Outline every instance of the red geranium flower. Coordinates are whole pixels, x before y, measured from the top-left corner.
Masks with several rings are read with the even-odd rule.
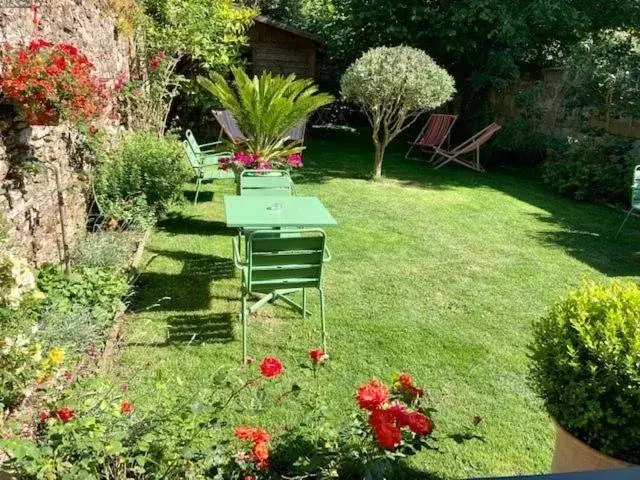
[[[402,438],[400,430],[392,423],[383,423],[374,426],[374,432],[378,441],[379,445],[383,448],[389,450],[394,450],[402,442]]]
[[[57,414],[58,419],[63,422],[66,422],[72,419],[73,419],[74,415],[73,411],[67,407],[62,407],[56,412]]]
[[[255,460],[256,464],[259,468],[267,468],[268,466],[269,451],[266,442],[259,442],[253,445],[252,451],[252,455],[254,460]]]
[[[283,370],[283,365],[279,359],[270,357],[265,357],[262,361],[259,366],[262,375],[266,378],[272,378],[277,377],[282,374]]]
[[[360,407],[369,410],[373,410],[377,408],[386,401],[387,401],[389,393],[388,388],[376,380],[374,380],[362,386],[359,389],[356,397]]]
[[[400,374],[398,378],[399,388],[404,395],[411,401],[424,396],[424,390],[420,388],[414,387],[412,379],[409,374],[404,373]]]
[[[123,414],[127,414],[131,413],[132,409],[132,404],[129,402],[125,400],[124,402],[123,400],[121,407],[121,411]]]
[[[416,412],[411,412],[406,414],[407,425],[411,431],[419,435],[428,435],[432,433],[433,429],[433,424],[429,418],[423,414]]]
[[[51,415],[47,412],[43,411],[44,412],[40,412],[39,415],[40,420],[44,420],[43,421],[49,418],[50,416]]]
[[[311,359],[313,365],[316,365],[322,363],[327,357],[327,356],[324,351],[325,350],[319,349],[309,350],[309,355]]]
[[[408,420],[406,407],[402,404],[398,403],[394,403],[389,410],[395,419],[396,425],[400,427],[407,426],[407,422]]]
[[[396,422],[396,418],[393,411],[389,409],[376,409],[371,412],[369,420],[370,425],[374,426],[380,425],[384,423],[392,423],[392,424]]]
[[[150,68],[155,69],[157,69],[159,65],[159,63],[158,59],[154,58],[149,63]]]
[[[264,443],[269,442],[271,438],[270,434],[261,428],[257,428],[244,426],[240,426],[235,428],[235,437],[241,440],[250,441],[254,443]]]

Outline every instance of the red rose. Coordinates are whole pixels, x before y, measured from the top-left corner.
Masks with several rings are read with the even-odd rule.
[[[277,377],[282,374],[283,366],[279,359],[270,357],[265,357],[262,361],[259,366],[262,375],[266,378],[272,378]]]
[[[386,423],[391,423],[393,424],[396,420],[396,418],[393,411],[389,409],[376,409],[371,412],[371,414],[369,419],[369,423],[374,427],[381,424]]]
[[[391,423],[383,423],[374,426],[374,432],[378,441],[379,445],[383,448],[389,450],[394,450],[402,442],[402,438],[400,430],[395,426]]]
[[[407,426],[407,420],[408,422],[407,413],[408,413],[405,406],[399,403],[395,403],[389,410],[393,416],[395,420],[396,425],[400,427]]]
[[[250,441],[254,443],[264,443],[269,442],[271,438],[270,434],[261,428],[257,428],[242,426],[240,426],[235,429],[235,437],[241,440]]]
[[[251,440],[253,435],[253,430],[255,430],[251,427],[240,426],[235,428],[234,433],[236,437],[240,440]]]
[[[67,407],[62,407],[56,412],[57,414],[58,419],[63,422],[66,422],[72,419],[73,419],[74,415],[73,411]]]
[[[408,388],[412,387],[413,385],[411,377],[409,374],[400,374],[399,377],[399,382],[403,387]]]
[[[159,61],[155,58],[149,62],[150,69],[157,69],[159,65]]]
[[[313,365],[316,365],[322,363],[327,357],[327,356],[324,351],[325,350],[319,349],[309,350],[309,355],[311,359]]]
[[[407,421],[407,425],[411,431],[419,435],[428,435],[432,433],[433,429],[433,424],[429,418],[422,414],[418,412],[411,412],[406,414]]]
[[[132,404],[129,402],[125,400],[124,402],[123,400],[121,407],[121,411],[123,414],[127,414],[131,413],[132,409]]]
[[[40,420],[44,420],[43,421],[49,418],[50,416],[51,415],[47,412],[43,411],[44,412],[40,412],[39,415]]]
[[[369,410],[374,410],[386,401],[387,401],[389,393],[387,387],[376,380],[374,380],[369,383],[361,386],[359,389],[356,397],[360,407]]]
[[[253,446],[252,450],[252,454],[253,458],[256,462],[257,466],[260,468],[267,468],[268,466],[269,451],[266,442],[258,442]]]

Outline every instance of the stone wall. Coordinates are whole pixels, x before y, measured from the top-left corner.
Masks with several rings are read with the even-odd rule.
[[[58,170],[64,203],[62,216],[68,231],[69,244],[85,224],[87,204],[83,179],[85,166],[76,159],[75,134],[66,126],[29,128],[18,120],[6,106],[0,114],[0,213],[8,222],[10,242],[22,251],[35,266],[62,260],[61,237],[61,216],[54,172]],[[118,31],[116,15],[109,9],[107,0],[41,0],[38,11],[39,23],[36,35],[51,42],[72,43],[84,52],[96,68],[96,74],[110,85],[120,72],[127,72],[133,50],[130,39]],[[34,33],[33,12],[27,8],[0,8],[0,42],[18,43],[30,41]],[[25,169],[33,158],[42,166],[42,172],[34,174]]]

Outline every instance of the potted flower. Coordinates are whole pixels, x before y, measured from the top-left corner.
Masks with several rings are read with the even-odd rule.
[[[94,75],[94,65],[72,44],[55,44],[39,39],[31,42],[27,45],[13,46],[5,43],[0,74],[0,88],[3,94],[17,109],[28,125],[56,125],[62,120],[74,122],[87,122],[100,116],[104,110],[106,103],[106,94],[104,86]]]
[[[238,177],[243,169],[285,169],[302,167],[301,153],[304,149],[301,142],[289,139],[289,133],[303,122],[317,109],[332,102],[334,97],[320,92],[310,79],[296,79],[294,75],[286,77],[265,73],[252,79],[241,69],[235,68],[233,71],[234,83],[233,87],[228,84],[224,77],[214,72],[210,79],[198,77],[200,85],[214,95],[224,108],[231,112],[246,139],[241,145],[228,145],[236,153],[224,163],[225,168],[232,168]]]
[[[534,340],[531,347],[532,370],[531,377],[534,386],[553,418],[556,428],[556,447],[552,468],[552,472],[560,472],[616,468],[640,463],[640,289],[635,283],[615,281],[608,284],[586,283],[555,305],[546,316],[534,323]]]

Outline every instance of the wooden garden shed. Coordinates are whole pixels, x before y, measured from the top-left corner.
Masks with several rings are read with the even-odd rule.
[[[249,31],[250,59],[252,73],[257,74],[264,72],[287,75],[293,73],[300,77],[314,78],[316,73],[316,63],[317,51],[324,43],[322,38],[305,31],[290,26],[260,15],[254,19],[254,23]]]

